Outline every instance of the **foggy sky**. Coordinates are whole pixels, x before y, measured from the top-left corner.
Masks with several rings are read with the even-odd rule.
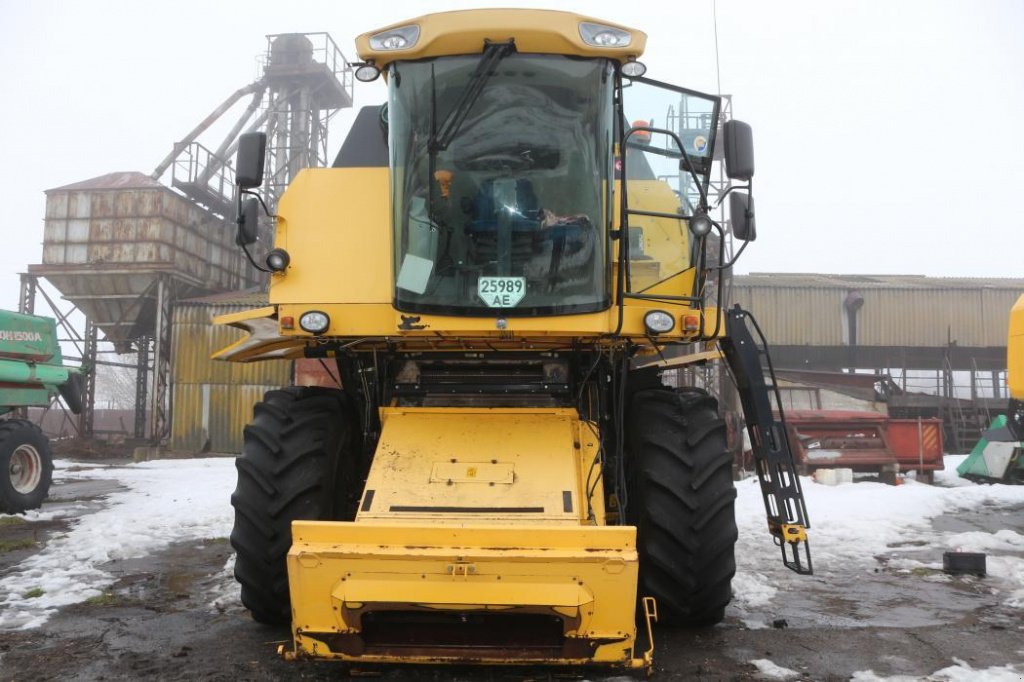
[[[734,115],[752,124],[755,137],[758,240],[747,249],[737,268],[739,272],[909,273],[936,276],[1024,277],[1019,189],[1024,180],[1024,125],[1024,3],[1013,0],[964,2],[748,2],[718,0],[721,90],[734,96]],[[0,0],[0,59],[4,97],[0,117],[4,141],[0,161],[6,243],[0,254],[0,308],[17,307],[18,273],[42,258],[44,190],[116,171],[150,172],[186,133],[236,89],[256,79],[256,58],[266,49],[266,33],[328,31],[352,61],[357,34],[430,11],[488,6],[515,6],[573,10],[647,31],[647,76],[708,92],[717,92],[711,0],[666,3],[521,1],[351,3],[336,1],[158,2],[65,2]],[[356,107],[378,103],[385,97],[382,82],[356,85]],[[352,112],[343,112],[332,127],[331,157],[342,141]],[[220,136],[201,138],[214,148]]]

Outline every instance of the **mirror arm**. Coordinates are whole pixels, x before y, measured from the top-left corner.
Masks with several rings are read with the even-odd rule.
[[[724,248],[719,248],[719,265],[707,267],[710,270],[725,270],[732,267],[738,260],[740,256],[750,242],[743,240],[741,245],[728,262],[723,262],[724,254]],[[724,245],[725,241],[725,232],[722,226],[717,222],[709,218],[712,224],[719,234],[720,244]]]
[[[714,208],[719,208],[724,201],[728,194],[734,190],[746,190],[752,197],[752,179],[745,185],[732,185],[728,186],[716,202]]]
[[[266,216],[275,219],[279,216],[272,214],[262,198],[261,195],[253,191],[244,189],[240,189],[239,198],[238,197],[239,213],[241,206],[241,195],[248,195],[257,199],[263,209]]]
[[[271,270],[260,265],[255,261],[245,244],[242,244],[241,247],[247,258],[252,266],[258,271],[268,273],[272,272]]]

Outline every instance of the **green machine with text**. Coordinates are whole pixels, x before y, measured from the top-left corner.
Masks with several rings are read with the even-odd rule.
[[[82,407],[81,370],[64,366],[54,319],[0,310],[0,513],[19,513],[39,507],[47,495],[52,477],[53,465],[49,440],[37,425],[15,415],[18,408],[49,405],[58,392],[73,413],[79,413]]]

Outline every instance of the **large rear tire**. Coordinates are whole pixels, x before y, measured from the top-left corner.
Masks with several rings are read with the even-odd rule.
[[[630,457],[627,517],[638,529],[637,545],[640,558],[639,592],[657,599],[659,623],[671,626],[709,626],[721,621],[731,596],[731,580],[735,572],[734,546],[738,535],[733,507],[736,496],[724,422],[718,417],[716,400],[698,388],[671,389],[662,387],[637,391],[632,397],[627,422],[626,445]]]
[[[356,429],[357,418],[341,390],[316,387],[290,387],[267,392],[263,401],[255,405],[253,422],[245,428],[242,454],[236,461],[239,481],[230,501],[235,509],[235,521],[230,540],[236,552],[235,576],[241,585],[241,600],[256,621],[268,624],[287,624],[291,617],[286,558],[291,542],[291,523],[295,520],[347,520],[354,511],[352,498],[360,493],[362,480],[358,480]]]
[[[26,420],[16,419],[0,420],[0,513],[20,513],[40,507],[47,496],[52,479],[53,463],[49,441],[38,426]]]

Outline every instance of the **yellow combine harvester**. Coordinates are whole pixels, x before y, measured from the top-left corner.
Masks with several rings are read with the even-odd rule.
[[[233,543],[243,602],[261,623],[292,622],[293,642],[285,656],[358,662],[607,665],[641,669],[651,665],[650,623],[702,625],[718,623],[731,596],[736,531],[731,460],[716,401],[701,389],[663,386],[659,371],[725,356],[739,388],[758,463],[770,530],[791,568],[809,573],[804,505],[784,430],[772,414],[762,363],[766,349],[750,332],[744,310],[720,311],[722,271],[731,266],[707,248],[724,236],[706,196],[716,152],[739,187],[729,193],[734,238],[754,239],[751,128],[733,120],[720,127],[721,98],[646,79],[640,58],[647,36],[636,30],[562,11],[478,10],[429,15],[359,36],[357,78],[387,80],[388,104],[361,110],[332,168],[302,170],[278,205],[268,307],[219,318],[250,333],[217,356],[235,362],[316,357],[337,366],[339,388],[293,387],[270,392],[256,407],[238,466]],[[241,140],[236,175],[241,194],[251,194],[262,182],[266,138],[256,133]],[[239,204],[239,245],[254,242],[261,201],[253,195]]]

